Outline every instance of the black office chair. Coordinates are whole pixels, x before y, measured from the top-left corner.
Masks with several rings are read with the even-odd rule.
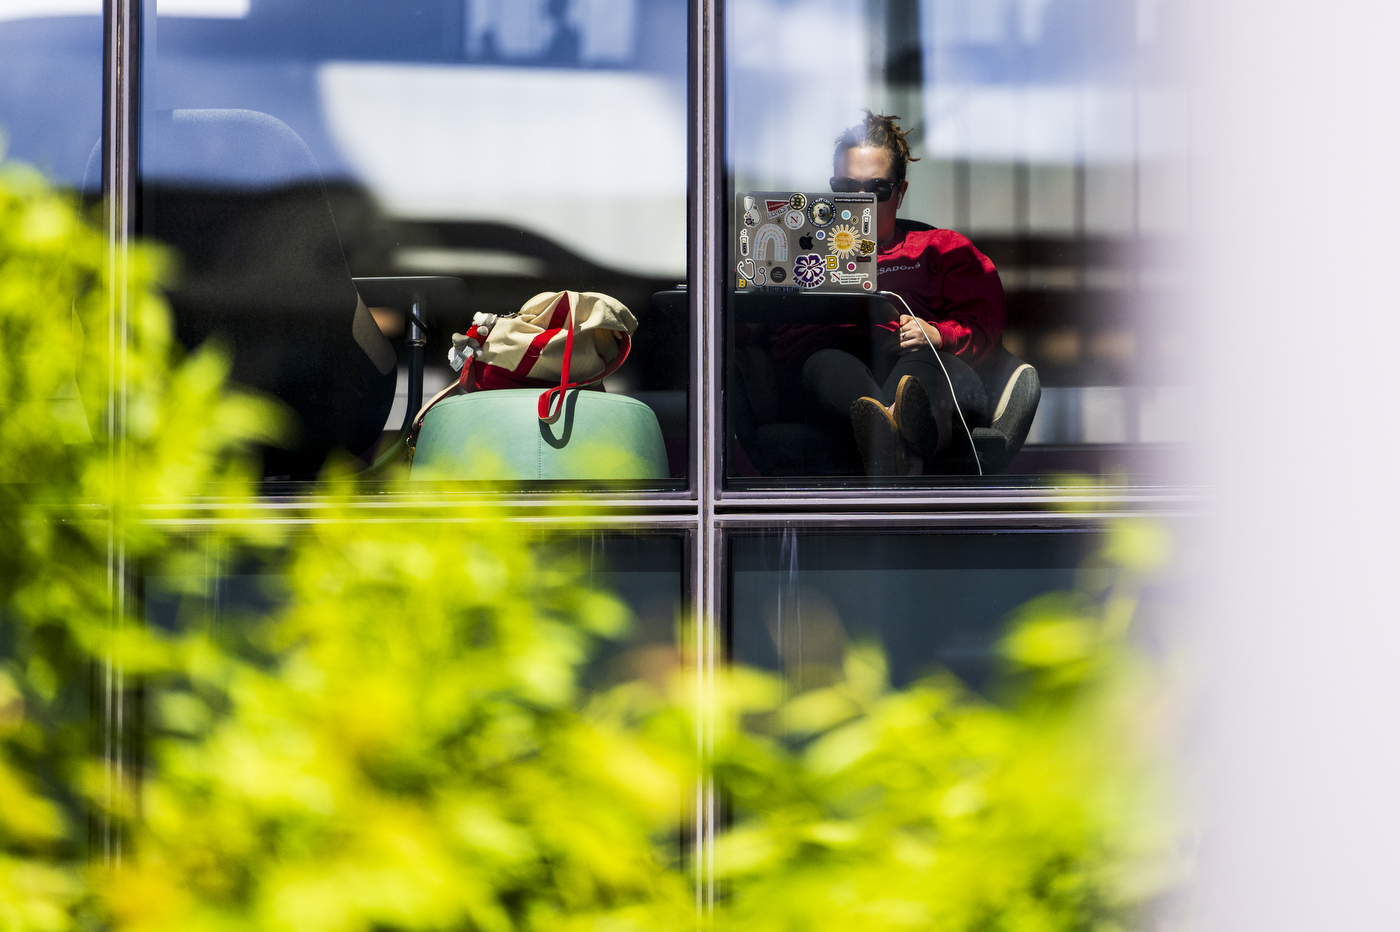
[[[363,455],[379,441],[395,396],[397,353],[372,318],[350,275],[316,160],[301,138],[281,120],[255,110],[162,110],[148,115],[143,127],[141,208],[143,235],[173,248],[180,261],[177,278],[167,292],[179,341],[190,349],[214,337],[232,351],[231,379],[280,399],[296,413],[297,425],[289,449],[265,449],[265,476],[305,478],[315,474],[333,449]],[[410,321],[409,338],[417,363],[409,389],[421,386],[422,313]],[[85,190],[96,186],[101,145],[90,159]],[[408,291],[414,279],[380,280],[375,285],[381,294],[396,280]],[[414,304],[410,294],[399,304]]]
[[[979,373],[989,400],[994,402],[990,426],[971,429],[972,438],[984,475],[996,475],[1004,471],[1021,448],[1031,428],[1041,395],[1040,379],[1035,368],[1012,354],[1002,346],[999,356],[982,367]],[[977,467],[968,457],[954,463],[958,473],[974,473]]]

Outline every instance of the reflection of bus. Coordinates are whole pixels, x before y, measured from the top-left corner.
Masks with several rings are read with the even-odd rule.
[[[674,279],[683,276],[685,233],[685,8],[675,0],[592,0],[565,4],[554,0],[437,0],[387,4],[377,0],[251,0],[240,18],[147,17],[145,107],[160,110],[234,105],[270,113],[288,123],[308,142],[328,179],[363,186],[387,217],[412,224],[502,223],[542,237],[592,264],[623,272]],[[374,262],[382,269],[516,273],[538,267],[531,263],[410,233]]]
[[[502,249],[469,249],[426,232],[459,222],[503,224],[544,238],[590,265],[675,282],[684,276],[686,135],[686,14],[683,0],[427,0],[387,3],[376,0],[161,0],[147,4],[142,40],[143,111],[225,107],[259,110],[285,121],[307,142],[332,186],[362,188],[386,218],[408,224],[393,231],[394,248],[369,260],[368,242],[346,242],[352,260],[372,261],[375,270],[524,273],[540,265]],[[11,154],[39,163],[64,183],[80,183],[89,150],[100,132],[101,52],[100,16],[33,17],[24,11],[101,12],[95,0],[0,1],[0,55],[17,74],[0,79],[0,122],[15,141]],[[356,218],[345,217],[353,241]]]
[[[646,319],[651,294],[685,280],[686,210],[687,15],[684,0],[288,0],[249,0],[240,17],[145,17],[143,113],[232,106],[268,113],[290,125],[312,149],[326,182],[350,268],[355,275],[446,274],[467,279],[473,311],[512,312],[534,293],[562,289],[600,291],[616,296],[645,319],[625,387],[654,391],[683,389],[688,371],[679,323]],[[466,330],[467,321],[438,319],[428,352],[430,364],[442,364],[452,330]],[[147,160],[144,181],[159,182],[160,166]]]

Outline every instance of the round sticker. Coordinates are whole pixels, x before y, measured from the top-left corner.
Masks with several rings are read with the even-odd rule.
[[[789,203],[793,210],[801,211],[805,209],[808,203],[805,195],[801,193],[795,193],[790,196]]]
[[[818,229],[815,235],[818,240],[822,240],[826,239],[826,234],[825,230]]]
[[[774,283],[780,283],[784,281],[786,277],[786,272],[784,268],[780,266],[778,266],[771,269],[769,276]]]
[[[872,290],[873,286],[871,281],[867,280],[862,282],[862,287],[866,290]]]
[[[804,214],[797,210],[791,210],[785,215],[784,220],[785,225],[790,229],[795,230],[801,229],[805,222]]]
[[[848,262],[846,266],[847,271],[854,272],[856,268],[855,262]]]
[[[850,220],[852,216],[850,210],[843,210],[841,216],[841,220]]]
[[[855,252],[857,248],[857,242],[854,229],[847,226],[841,226],[832,231],[832,238],[831,249],[844,259]]]
[[[813,224],[818,227],[825,227],[832,222],[834,215],[833,205],[829,201],[822,199],[814,199],[811,204],[809,214]]]

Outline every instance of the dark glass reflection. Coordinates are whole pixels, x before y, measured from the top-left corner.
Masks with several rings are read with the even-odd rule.
[[[892,686],[903,686],[937,668],[946,668],[975,688],[985,688],[996,668],[995,648],[1009,612],[1037,594],[1072,588],[1076,569],[1095,546],[1097,536],[1090,533],[812,534],[792,532],[736,537],[731,541],[730,651],[734,662],[782,671],[794,689],[803,689],[811,669],[838,665],[849,642],[874,641],[887,655]]]

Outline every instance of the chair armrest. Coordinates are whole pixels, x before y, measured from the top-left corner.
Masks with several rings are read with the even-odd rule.
[[[1028,434],[1040,401],[1041,389],[1037,371],[1029,364],[1021,364],[1008,381],[998,401],[990,428],[980,428],[974,431],[974,443],[978,434],[984,432],[997,434],[1001,439],[1002,447],[997,455],[992,455],[992,441],[988,440],[988,455],[982,457],[984,474],[997,474],[1004,470],[1014,456],[1018,453]]]

